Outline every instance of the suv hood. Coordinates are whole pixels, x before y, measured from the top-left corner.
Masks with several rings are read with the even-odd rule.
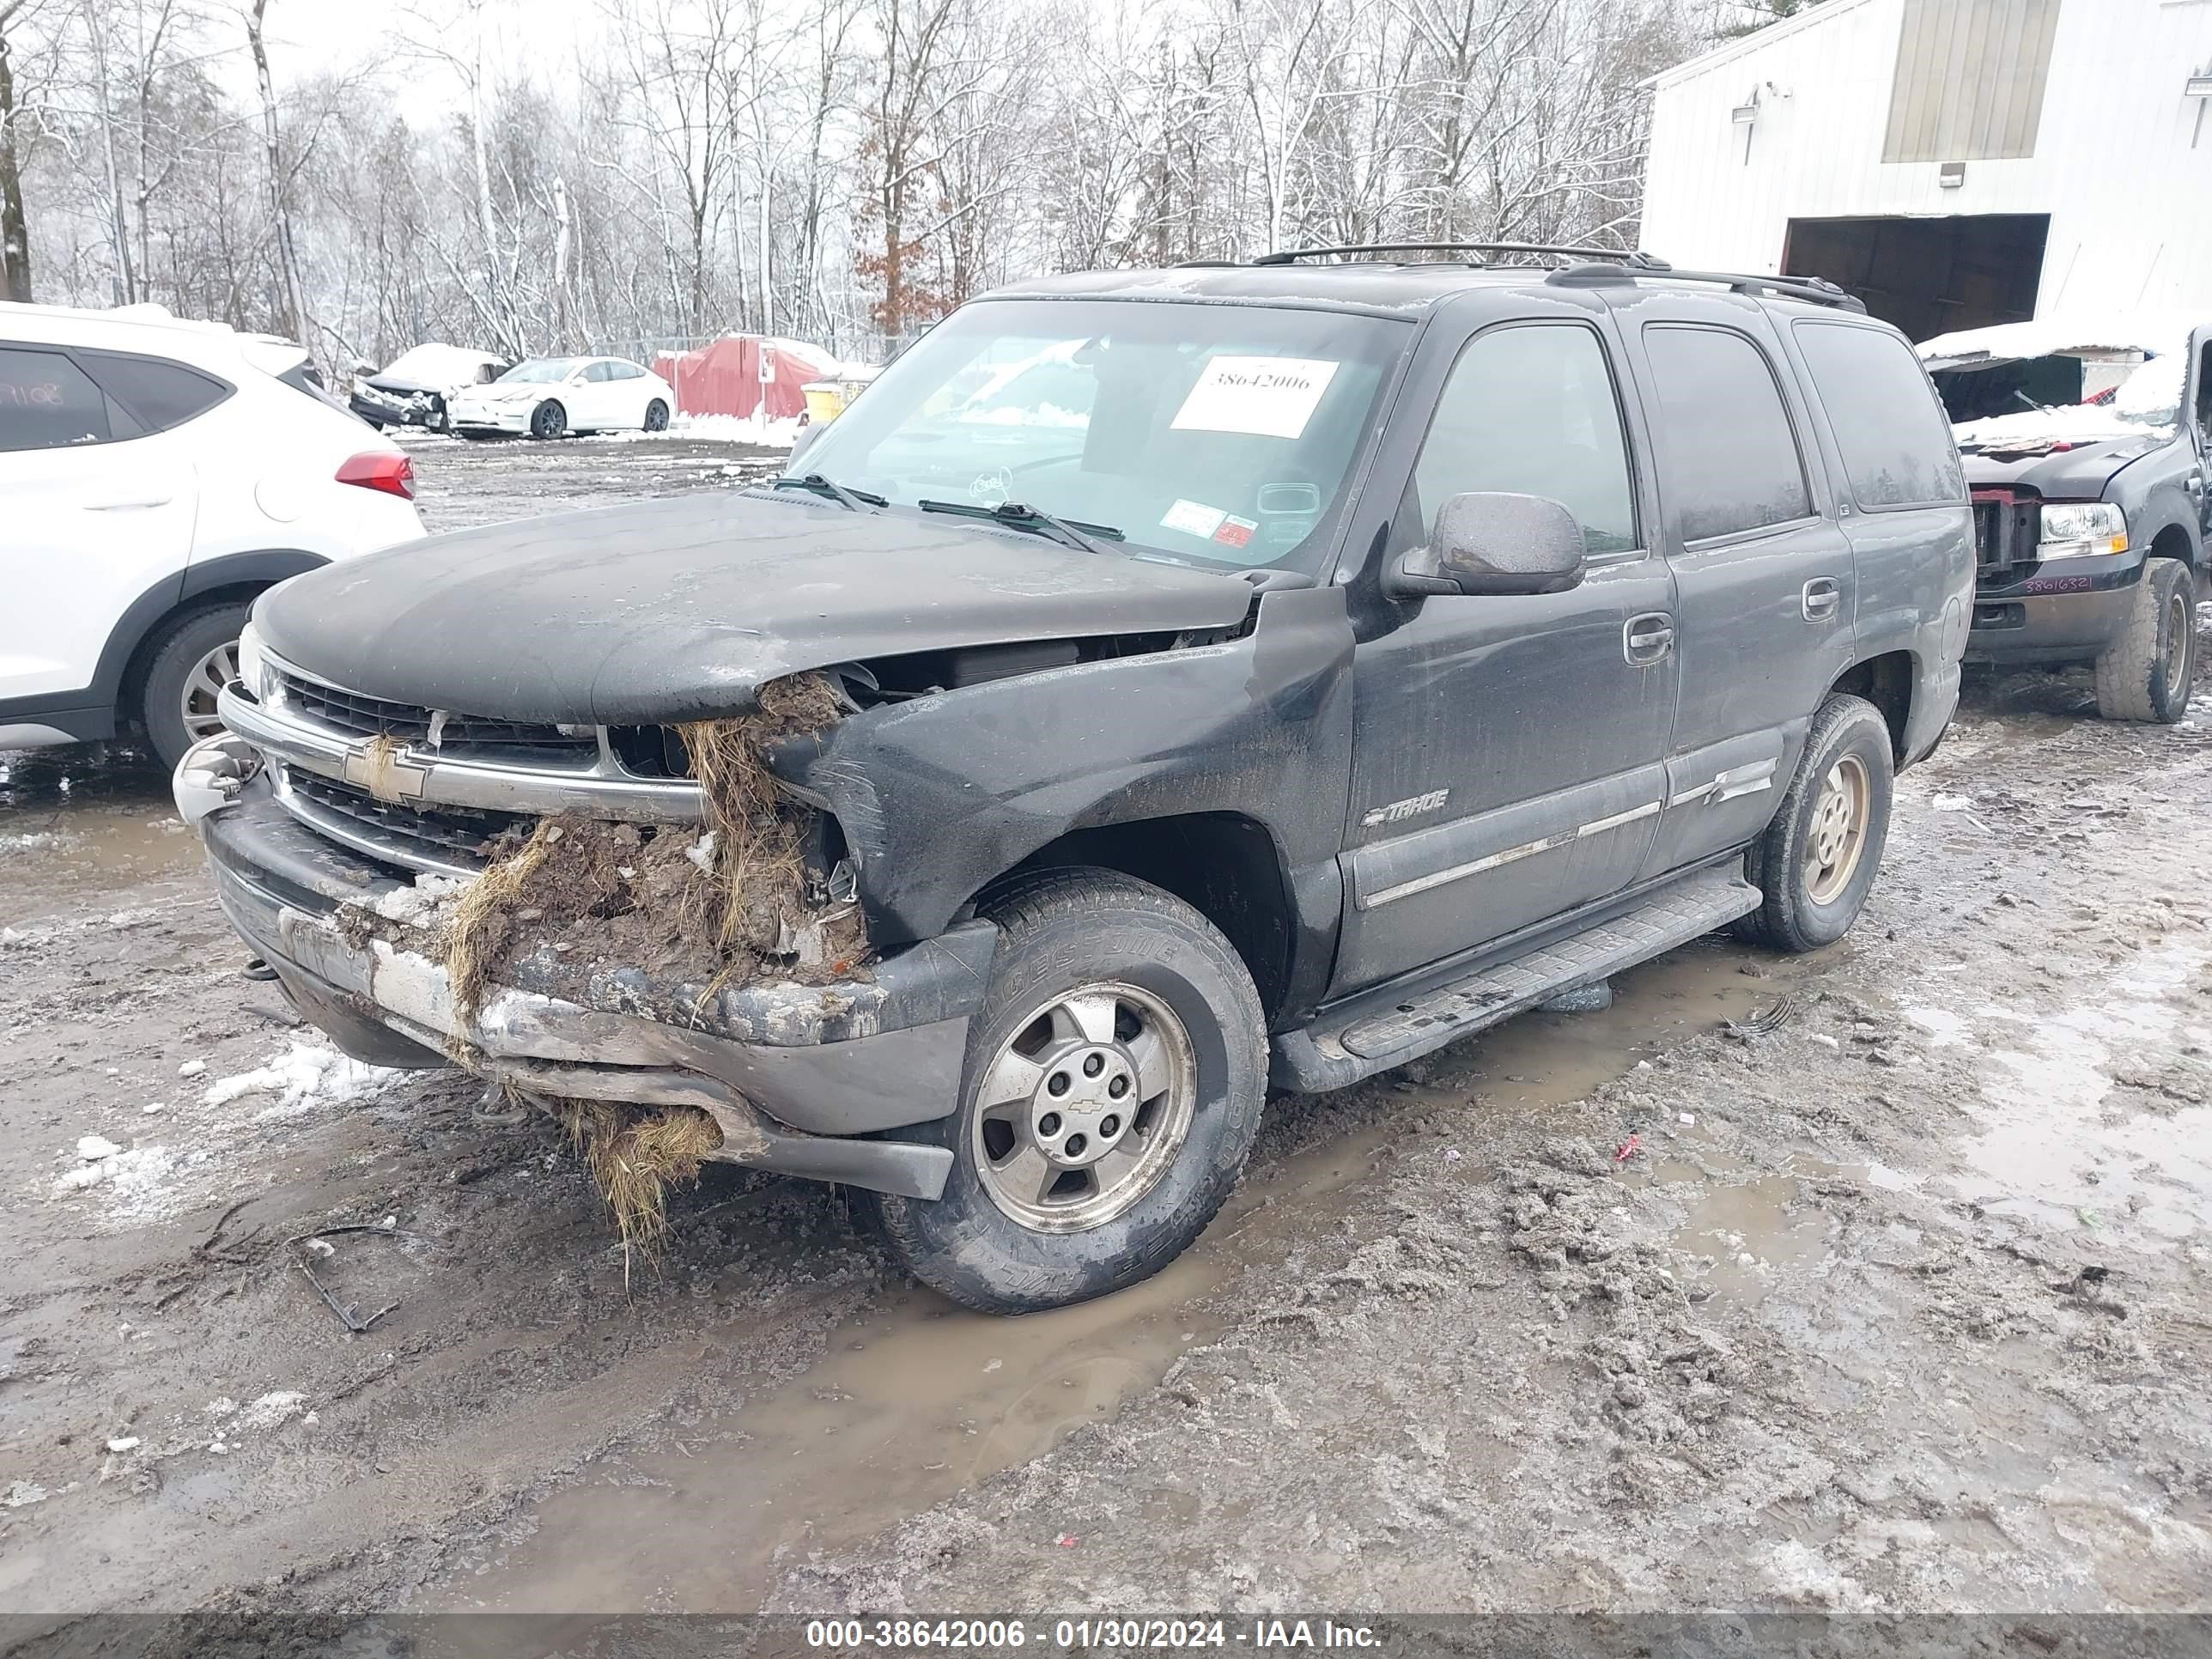
[[[2095,500],[2100,498],[2111,478],[2130,463],[2166,446],[2171,437],[2154,433],[2097,439],[2046,439],[2001,443],[1984,440],[1985,447],[1961,454],[1970,486],[2009,485],[2030,489],[2050,500]]]
[[[746,707],[756,686],[784,674],[853,660],[963,647],[1233,626],[1249,612],[1255,589],[1241,578],[1121,556],[1085,554],[1030,535],[890,514],[859,514],[813,498],[715,494],[674,497],[458,532],[327,567],[273,588],[256,606],[255,623],[270,651],[306,672],[369,697],[520,721],[656,725],[726,715]]]

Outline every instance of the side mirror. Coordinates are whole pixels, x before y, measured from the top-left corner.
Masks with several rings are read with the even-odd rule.
[[[1448,497],[1438,508],[1431,544],[1407,551],[1384,577],[1384,591],[1396,599],[1434,595],[1538,595],[1567,591],[1580,584],[1585,573],[1585,539],[1582,527],[1565,505],[1547,497],[1502,492],[1468,492]]]

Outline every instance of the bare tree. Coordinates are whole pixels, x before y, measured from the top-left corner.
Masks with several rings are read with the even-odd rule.
[[[245,21],[261,105],[264,167],[278,271],[283,283],[288,331],[303,342],[310,342],[313,331],[301,286],[292,218],[286,188],[288,176],[280,143],[277,106],[265,46],[263,21],[269,0],[252,0]]]
[[[28,304],[32,296],[32,266],[28,226],[21,182],[24,117],[18,100],[10,30],[20,39],[23,27],[32,20],[36,0],[0,0],[0,298]]]
[[[875,350],[988,287],[1032,271],[1227,257],[1294,242],[1505,238],[1627,241],[1636,231],[1650,77],[1741,15],[1725,0],[596,0],[571,52],[543,39],[543,12],[521,0],[413,0],[381,57],[278,79],[268,37],[290,13],[264,0],[0,0],[0,234],[7,292],[88,304],[155,299],[181,312],[296,333],[335,364],[440,338],[505,350],[607,349],[640,355],[741,325],[801,333],[849,355]],[[390,99],[402,77],[435,100]]]

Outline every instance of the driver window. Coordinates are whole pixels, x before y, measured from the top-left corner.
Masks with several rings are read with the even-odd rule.
[[[2212,343],[2208,343],[2201,351],[2198,369],[2196,405],[2196,418],[2199,429],[2209,443],[2212,443]]]
[[[1473,491],[1510,492],[1547,497],[1566,505],[1583,528],[1587,550],[1595,554],[1639,547],[1622,418],[1602,344],[1595,331],[1574,324],[1510,325],[1480,335],[1465,348],[1450,373],[1413,474],[1392,541],[1407,548],[1426,543],[1438,505],[1449,495]]]

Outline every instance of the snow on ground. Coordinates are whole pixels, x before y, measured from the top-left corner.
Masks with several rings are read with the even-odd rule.
[[[203,1104],[216,1109],[252,1096],[274,1095],[276,1103],[254,1114],[256,1122],[301,1115],[320,1106],[342,1103],[374,1091],[400,1073],[392,1069],[370,1066],[348,1058],[328,1046],[298,1041],[264,1067],[219,1079],[204,1090]]]
[[[203,1091],[196,1104],[161,1114],[161,1143],[123,1146],[100,1134],[78,1137],[69,1164],[51,1183],[53,1200],[90,1203],[105,1230],[123,1229],[167,1217],[208,1200],[210,1184],[229,1189],[248,1176],[271,1126],[308,1120],[373,1096],[403,1073],[354,1061],[327,1045],[296,1040],[260,1067],[215,1080]]]
[[[749,443],[787,449],[794,445],[801,429],[798,417],[768,418],[759,416],[682,415],[676,417],[671,428],[676,434],[701,440]]]

